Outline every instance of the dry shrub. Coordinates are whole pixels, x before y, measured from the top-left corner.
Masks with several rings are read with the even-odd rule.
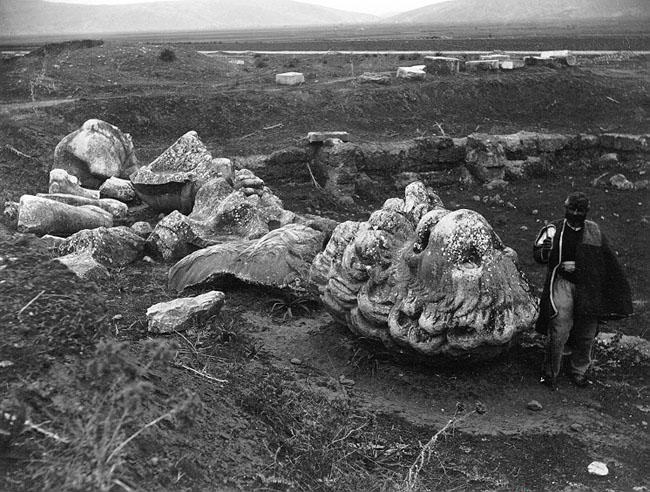
[[[159,59],[164,62],[172,62],[176,60],[176,55],[174,51],[168,48],[166,48],[161,51],[159,55]]]

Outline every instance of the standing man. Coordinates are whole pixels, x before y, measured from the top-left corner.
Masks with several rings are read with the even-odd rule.
[[[586,374],[591,362],[591,354],[600,319],[625,317],[633,312],[629,285],[615,255],[597,224],[585,219],[591,203],[583,192],[574,192],[569,195],[564,203],[565,217],[544,226],[538,235],[534,245],[534,257],[537,262],[549,265],[540,304],[540,313],[535,330],[547,336],[541,383],[556,389],[556,379],[560,371],[563,354],[570,352],[568,372],[573,382],[580,388],[589,385]]]

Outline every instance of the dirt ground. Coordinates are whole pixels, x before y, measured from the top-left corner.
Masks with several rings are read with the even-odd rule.
[[[50,263],[50,253],[37,238],[19,235],[0,224],[0,393],[4,410],[26,408],[30,424],[10,448],[0,451],[0,490],[648,490],[649,364],[632,353],[598,347],[590,387],[580,390],[563,378],[556,393],[537,384],[543,340],[531,334],[500,359],[473,365],[440,366],[395,355],[338,327],[319,305],[282,298],[278,294],[239,284],[215,285],[227,294],[224,310],[205,325],[161,340],[147,335],[145,313],[148,306],[177,296],[166,289],[168,264],[140,262],[111,272],[111,278],[93,285]],[[419,56],[290,56],[250,55],[204,57],[185,45],[171,46],[177,60],[164,63],[160,45],[110,42],[98,48],[57,49],[0,64],[0,199],[4,201],[47,190],[47,175],[56,143],[90,117],[103,119],[132,134],[139,159],[147,164],[186,131],[196,130],[214,156],[232,157],[271,152],[304,142],[308,130],[347,130],[355,142],[395,141],[443,133],[459,138],[476,131],[499,134],[525,130],[558,133],[649,133],[648,58],[622,54],[582,60],[579,67],[531,67],[514,73],[462,74],[419,82],[392,80],[390,85],[359,84],[353,77],[367,71],[392,73],[396,66],[419,64]],[[603,326],[603,330],[649,338],[648,191],[617,191],[590,185],[603,171],[622,171],[630,180],[647,179],[648,162],[630,157],[614,169],[600,169],[579,160],[558,163],[541,175],[515,182],[499,195],[515,209],[474,200],[490,193],[478,185],[443,184],[436,190],[449,209],[472,208],[484,215],[507,245],[519,252],[521,268],[538,289],[545,272],[532,261],[531,243],[543,220],[556,218],[570,189],[586,190],[592,198],[592,214],[616,248],[632,285],[635,316]],[[343,211],[314,189],[307,172],[258,170],[259,174],[282,199],[286,209],[323,215],[339,220],[365,218],[387,198],[402,193],[387,176],[372,176],[378,187]],[[275,86],[273,76],[280,71],[305,72],[306,84],[291,88]],[[586,470],[592,460],[607,463],[610,475],[598,478]],[[139,209],[123,221],[156,220],[154,214]],[[526,408],[531,399],[542,404],[538,412]],[[421,455],[427,458],[422,467],[412,467]]]

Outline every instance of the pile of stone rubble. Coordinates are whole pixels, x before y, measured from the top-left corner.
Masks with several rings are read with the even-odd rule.
[[[447,210],[433,190],[421,182],[442,170],[457,169],[456,179],[487,184],[520,177],[541,160],[566,153],[587,152],[609,161],[621,155],[647,155],[649,137],[610,134],[569,136],[522,133],[500,136],[472,135],[464,139],[431,137],[396,143],[354,145],[346,132],[311,132],[303,145],[264,156],[214,158],[195,132],[187,132],[147,166],[138,162],[130,135],[101,120],[89,120],[57,145],[47,193],[21,196],[20,201],[5,203],[5,214],[19,232],[41,235],[61,262],[81,278],[97,280],[110,276],[110,271],[144,259],[174,263],[169,270],[169,289],[179,292],[194,286],[210,287],[227,277],[297,295],[319,298],[336,319],[363,336],[377,339],[398,351],[412,351],[430,357],[458,358],[497,355],[531,325],[537,313],[536,300],[517,266],[516,252],[504,245],[483,217],[470,210]],[[405,192],[404,198],[391,198],[365,222],[343,222],[291,212],[252,170],[276,166],[312,166],[321,178],[321,186],[343,204],[351,204],[359,185],[367,186],[371,176],[392,174]],[[149,308],[149,327],[152,332],[172,332],[214,316],[225,302],[223,292],[211,291],[199,297],[179,299]],[[152,223],[132,221],[133,211],[147,206],[158,218]],[[630,184],[621,189],[637,189],[644,183]]]

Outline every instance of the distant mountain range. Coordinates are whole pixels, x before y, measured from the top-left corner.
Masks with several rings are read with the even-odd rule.
[[[445,24],[471,23],[476,24],[540,22],[555,21],[585,21],[606,20],[610,21],[650,19],[650,0],[449,0],[396,15],[384,20],[384,22],[401,23]]]
[[[371,15],[340,10],[289,0],[194,0],[187,2],[162,1],[158,2],[115,5],[89,5],[49,2],[41,0],[0,0],[0,31],[3,37],[28,34],[98,34],[116,32],[136,33],[141,32],[186,31],[293,26],[308,26],[365,23],[374,22],[379,18]]]
[[[120,5],[90,5],[55,3],[42,0],[0,0],[0,36],[82,34],[128,33],[286,27],[293,26],[319,26],[343,24],[392,23],[448,24],[471,23],[479,24],[532,22],[597,20],[618,21],[650,19],[650,0],[450,0],[381,19],[375,16],[323,7],[291,0],[194,0],[184,3],[169,1]]]

